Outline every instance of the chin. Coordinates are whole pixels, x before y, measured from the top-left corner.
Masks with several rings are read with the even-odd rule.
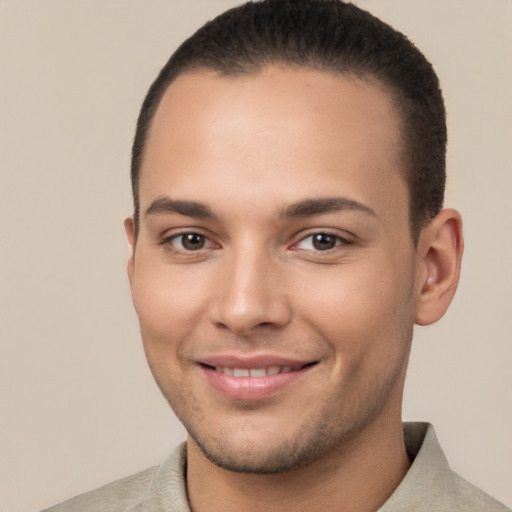
[[[251,429],[247,436],[233,434],[214,436],[211,430],[205,436],[205,432],[196,432],[187,428],[190,437],[209,461],[219,467],[232,472],[264,475],[284,473],[304,467],[332,452],[340,443],[340,432],[335,432],[325,424],[317,423],[313,425],[303,425],[294,432],[290,432],[287,436],[283,436],[282,428],[280,434],[273,432],[262,433],[262,429]]]
[[[216,446],[213,450],[199,441],[194,440],[208,460],[217,466],[226,470],[239,473],[266,475],[283,473],[294,470],[307,465],[319,456],[315,447],[311,446],[301,446],[299,451],[289,445],[281,444],[281,446],[269,449],[268,447],[264,448],[256,445],[247,447],[242,450],[230,449],[225,446]]]

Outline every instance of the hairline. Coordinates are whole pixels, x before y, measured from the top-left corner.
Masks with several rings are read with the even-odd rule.
[[[137,168],[136,168],[134,188],[133,192],[136,199],[134,213],[135,235],[137,239],[140,221],[140,180],[144,163],[147,145],[152,131],[154,120],[164,98],[173,84],[180,78],[210,72],[222,77],[233,78],[245,76],[254,76],[271,67],[275,67],[283,70],[313,70],[336,77],[343,77],[356,80],[378,88],[387,95],[396,114],[396,120],[400,144],[396,155],[398,167],[397,171],[405,183],[408,193],[408,212],[410,232],[415,247],[421,231],[432,219],[428,219],[419,226],[415,222],[413,207],[412,171],[411,167],[412,162],[408,162],[410,156],[406,133],[408,123],[406,111],[400,104],[400,90],[383,79],[374,72],[354,66],[345,70],[339,70],[314,62],[307,62],[301,63],[275,58],[241,69],[232,69],[196,62],[189,63],[170,76],[165,86],[161,88],[160,93],[149,112],[150,116],[147,122]]]

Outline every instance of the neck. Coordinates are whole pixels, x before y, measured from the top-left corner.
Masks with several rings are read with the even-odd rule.
[[[243,510],[249,512],[264,510],[268,512],[291,510],[298,512],[315,510],[353,512],[375,511],[388,499],[404,477],[410,465],[405,446],[400,418],[395,422],[376,421],[343,445],[340,449],[305,467],[281,474],[261,475],[235,473],[218,467],[207,460],[195,442],[189,438],[188,447],[187,484],[191,511],[196,512],[229,512]]]

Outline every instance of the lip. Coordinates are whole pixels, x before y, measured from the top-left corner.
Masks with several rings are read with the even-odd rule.
[[[202,359],[198,364],[210,385],[228,399],[244,401],[254,401],[262,399],[284,390],[302,378],[315,366],[316,361],[307,360],[303,361],[286,357],[265,355],[245,356],[221,355]],[[292,371],[258,377],[236,377],[222,372],[215,369],[215,367],[253,369],[276,367],[291,367]]]
[[[302,360],[276,355],[261,354],[251,355],[240,355],[222,354],[216,356],[201,358],[198,362],[202,364],[214,367],[243,368],[252,369],[275,366],[282,367],[301,367],[316,361],[313,360]]]

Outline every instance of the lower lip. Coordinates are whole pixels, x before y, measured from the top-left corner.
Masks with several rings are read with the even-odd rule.
[[[286,388],[299,380],[307,372],[311,369],[310,365],[294,371],[261,377],[235,377],[215,370],[209,367],[200,366],[212,387],[230,399],[249,401],[262,399],[280,391]]]

